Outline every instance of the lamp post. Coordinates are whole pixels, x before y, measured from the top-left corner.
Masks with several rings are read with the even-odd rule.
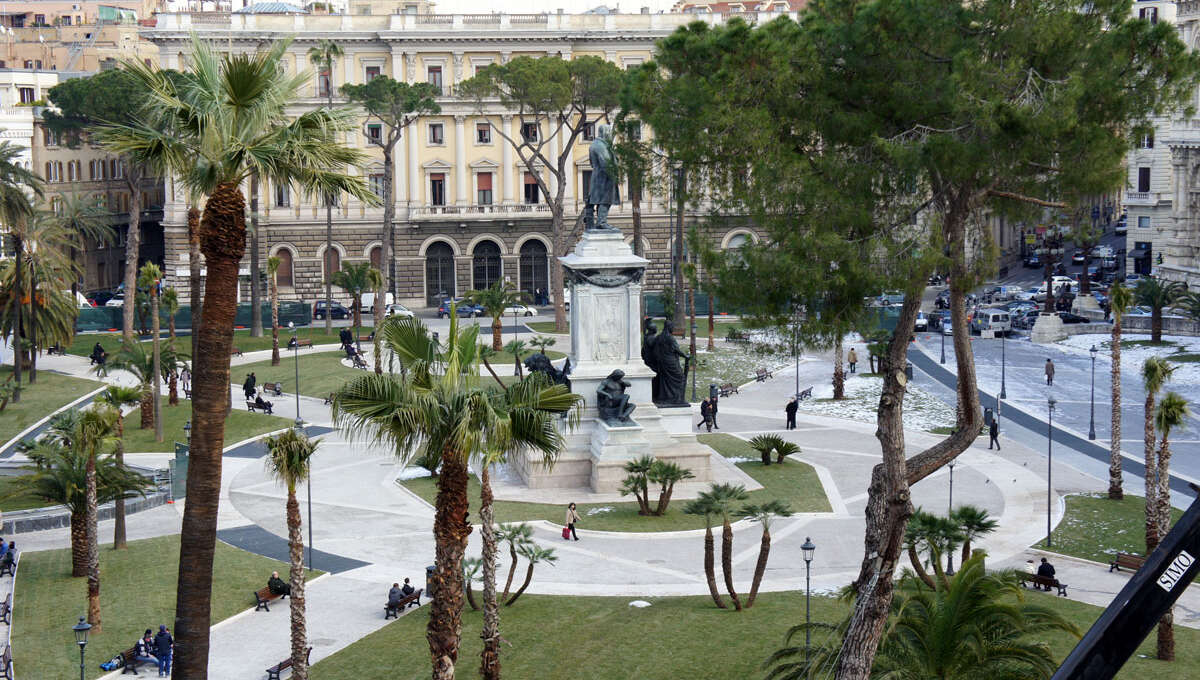
[[[1053,414],[1055,409],[1056,401],[1053,397],[1048,399],[1048,430],[1047,434],[1048,444],[1047,479],[1047,503],[1046,526],[1046,546],[1051,548],[1051,508],[1052,486],[1052,452]]]
[[[811,593],[811,563],[813,559],[816,547],[811,541],[811,537],[807,537],[801,547],[806,567],[806,588],[805,611],[806,624],[805,637],[805,657],[808,658],[811,644],[810,591]]]
[[[948,464],[949,472],[949,489],[948,512],[948,517],[951,516],[953,508],[953,475],[956,459],[951,459]],[[953,550],[947,550],[947,574],[954,574],[953,561]]]
[[[80,616],[77,624],[72,627],[75,635],[75,640],[79,648],[80,658],[80,680],[86,680],[85,671],[85,649],[88,642],[88,636],[92,626],[86,622],[84,617]]]
[[[288,343],[288,348],[293,350],[295,371],[295,389],[296,417],[293,424],[298,433],[303,429],[303,421],[300,415],[300,388],[298,364],[299,345],[294,322],[289,321],[288,326],[294,333]],[[307,555],[308,569],[312,570],[312,551],[313,535],[311,489],[311,468],[306,479],[308,530],[308,535]]]
[[[1000,400],[1007,399],[1006,388],[1006,339],[1008,332],[1005,332],[1002,336],[1002,380],[1001,389],[998,398]],[[999,405],[999,401],[997,401],[997,414],[1000,414]]]
[[[191,431],[192,427],[189,419],[182,428],[184,429],[186,442],[190,450],[190,443]]]
[[[1090,400],[1090,420],[1088,438],[1090,440],[1096,440],[1095,421],[1095,368],[1098,349],[1094,344],[1089,350],[1091,357],[1091,377]]]

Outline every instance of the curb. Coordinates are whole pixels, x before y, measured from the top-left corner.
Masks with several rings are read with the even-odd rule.
[[[28,435],[48,422],[56,415],[61,412],[75,407],[84,401],[93,398],[98,394],[107,389],[108,385],[105,385],[91,392],[86,394],[56,410],[41,419],[21,432],[11,439],[0,446],[0,452],[7,451],[21,441]]]

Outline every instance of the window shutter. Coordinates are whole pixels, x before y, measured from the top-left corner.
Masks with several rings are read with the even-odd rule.
[[[478,189],[482,191],[487,190],[492,190],[492,173],[479,173],[477,177]]]

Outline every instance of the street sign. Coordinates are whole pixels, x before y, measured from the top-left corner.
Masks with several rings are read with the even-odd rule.
[[[1037,239],[1037,235],[1033,233],[1026,233],[1025,236],[1025,244],[1031,246],[1036,245]]]

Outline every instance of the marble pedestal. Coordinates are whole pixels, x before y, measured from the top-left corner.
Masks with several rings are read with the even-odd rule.
[[[1039,316],[1034,325],[1031,331],[1031,341],[1035,343],[1047,344],[1056,342],[1066,338],[1067,334],[1061,319],[1057,315],[1047,314],[1043,312]]]
[[[679,463],[693,472],[697,481],[709,481],[711,449],[697,442],[694,434],[684,429],[684,418],[691,422],[692,410],[687,406],[661,410],[652,403],[651,384],[654,373],[641,361],[641,312],[642,278],[648,261],[634,254],[619,231],[586,231],[572,253],[561,258],[571,294],[571,342],[570,351],[572,391],[584,398],[583,418],[576,430],[564,433],[568,443],[552,469],[529,455],[515,462],[514,469],[530,488],[563,487],[586,487],[599,493],[618,490],[625,474],[622,468],[629,461],[645,455]],[[596,407],[596,387],[615,370],[622,370],[629,385],[625,392],[636,406],[629,424],[611,424],[600,421]]]

